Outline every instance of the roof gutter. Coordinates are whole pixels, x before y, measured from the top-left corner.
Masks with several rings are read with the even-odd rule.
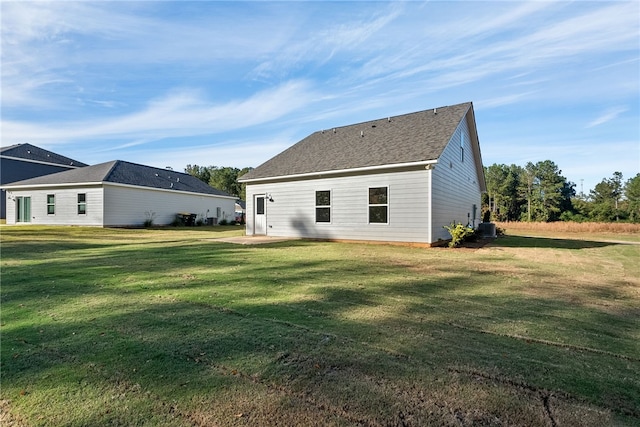
[[[120,187],[136,189],[141,189],[159,191],[175,193],[183,193],[196,195],[201,196],[206,196],[233,200],[237,200],[240,198],[230,195],[227,196],[208,193],[202,193],[194,191],[171,189],[173,188],[166,188],[150,187],[138,185],[117,183],[105,181],[101,184],[117,187]]]
[[[86,182],[70,183],[48,184],[13,185],[9,184],[0,187],[2,190],[11,191],[18,190],[31,189],[35,188],[40,189],[67,187],[84,187],[105,185],[119,187],[160,191],[175,193],[183,193],[201,196],[205,196],[221,198],[233,200],[238,200],[240,197],[219,195],[208,193],[203,193],[192,191],[142,186],[129,184],[116,183],[107,181],[102,181],[98,182]]]
[[[372,172],[387,169],[393,169],[409,167],[413,167],[433,165],[437,164],[439,160],[426,160],[428,161],[413,162],[381,165],[356,168],[322,171],[298,174],[276,176],[251,179],[245,179],[239,178],[238,182],[242,183],[265,182],[263,181],[282,180],[295,179],[315,177],[337,175],[347,173],[351,173]]]
[[[7,184],[0,187],[1,189],[9,191],[12,190],[19,190],[33,188],[50,188],[67,187],[90,186],[94,186],[103,184],[103,182],[91,182],[69,183],[47,184],[27,184],[17,185]]]

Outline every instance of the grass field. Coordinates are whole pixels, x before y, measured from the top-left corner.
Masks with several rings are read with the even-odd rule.
[[[640,236],[627,233],[614,240],[579,232],[539,236],[519,229],[480,248],[425,248],[296,241],[247,246],[216,242],[217,237],[243,234],[237,227],[126,230],[2,226],[1,230],[1,367],[0,425],[24,426],[142,425],[146,426],[325,425],[345,426],[494,425],[527,426],[638,425],[640,418]]]

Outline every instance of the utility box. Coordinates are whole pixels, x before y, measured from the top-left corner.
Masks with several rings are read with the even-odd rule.
[[[484,222],[479,224],[478,229],[479,234],[481,238],[495,238],[497,237],[496,232],[496,227],[495,223],[488,222]]]

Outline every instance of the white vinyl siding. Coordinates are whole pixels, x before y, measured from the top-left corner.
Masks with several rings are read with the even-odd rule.
[[[31,197],[31,224],[38,225],[72,225],[101,226],[103,206],[101,187],[87,187],[68,188],[62,187],[54,189],[8,190],[12,197]],[[86,203],[87,207],[86,214],[78,215],[78,193],[86,194]],[[11,224],[11,219],[15,218],[15,202],[7,197],[7,223]],[[48,214],[49,202],[49,196],[55,193],[55,215]]]
[[[217,218],[218,223],[224,219],[228,221],[233,220],[235,209],[235,199],[202,194],[184,193],[171,190],[159,190],[125,186],[111,185],[105,185],[105,213],[104,226],[138,226],[143,225],[145,220],[152,214],[154,225],[167,225],[173,222],[177,213],[190,213],[198,215],[198,219],[205,220],[210,217]]]
[[[440,157],[437,165],[433,172],[432,192],[433,196],[433,210],[432,214],[433,240],[444,239],[449,239],[450,235],[443,227],[453,222],[461,223],[465,225],[469,222],[473,225],[477,226],[479,222],[479,213],[476,208],[476,218],[472,217],[474,213],[473,205],[480,206],[481,200],[481,194],[478,175],[473,157],[467,154],[473,153],[466,119],[461,121],[456,131]]]
[[[268,202],[266,235],[334,239],[413,242],[428,242],[428,230],[429,186],[430,172],[422,167],[418,170],[316,179],[274,183],[247,184],[247,212],[253,212],[253,196],[257,194],[270,194],[274,201]],[[387,187],[389,194],[393,195],[388,204],[388,224],[382,228],[379,224],[369,224],[369,189],[373,187]],[[315,222],[316,207],[315,192],[331,188],[331,225]],[[253,234],[252,214],[247,216],[247,234]]]
[[[156,225],[167,225],[172,223],[179,212],[188,212],[197,214],[200,218],[215,217],[219,213],[218,220],[233,220],[236,199],[166,190],[156,190],[137,187],[106,185],[105,186],[59,187],[40,190],[9,190],[12,197],[31,197],[31,224],[98,226],[142,226],[151,215]],[[14,200],[8,200],[7,207],[7,224],[14,223],[16,217]],[[55,193],[55,215],[48,215],[47,210],[47,196]],[[78,214],[78,194],[85,194],[86,214]]]

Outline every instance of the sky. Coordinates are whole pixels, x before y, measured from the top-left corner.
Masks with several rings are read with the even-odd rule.
[[[27,142],[91,165],[118,159],[182,171],[187,164],[206,166],[256,167],[315,131],[465,102],[473,102],[484,166],[552,160],[580,194],[619,170],[625,181],[640,173],[640,1],[561,2],[547,1],[308,2],[120,1],[51,2],[1,1],[1,146]]]

